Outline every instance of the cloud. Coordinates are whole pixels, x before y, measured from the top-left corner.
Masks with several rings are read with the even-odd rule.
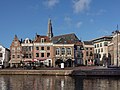
[[[101,15],[107,11],[103,9],[100,9],[98,12],[94,13],[90,13],[90,12],[86,14],[89,16],[97,16]]]
[[[83,12],[83,11],[88,9],[90,4],[92,0],[73,0],[74,6],[73,4],[74,12],[77,13]]]
[[[72,20],[70,17],[66,16],[65,16],[64,20],[69,26],[71,24]]]
[[[55,5],[59,3],[59,0],[46,0],[45,2],[44,0],[44,5],[45,5],[50,8],[54,7]]]
[[[80,28],[83,23],[84,22],[79,21],[76,25],[77,28]]]

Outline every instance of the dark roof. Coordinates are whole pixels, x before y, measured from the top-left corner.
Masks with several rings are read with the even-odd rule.
[[[105,41],[111,41],[113,37],[111,36],[102,36],[104,37],[100,37],[92,40],[90,40],[94,42]]]
[[[67,34],[56,36],[55,35],[52,39],[52,42],[55,44],[64,44],[62,43],[67,44],[73,44],[77,42],[81,42],[80,41],[74,33],[70,33],[72,34]]]
[[[93,45],[93,42],[91,41],[84,41],[82,42],[86,45]]]
[[[46,36],[36,35],[34,42],[41,42],[41,38],[44,38],[45,42],[50,42],[50,40],[48,36]]]

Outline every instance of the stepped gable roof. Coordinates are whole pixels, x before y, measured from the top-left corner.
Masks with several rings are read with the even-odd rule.
[[[93,45],[93,42],[91,41],[83,41],[84,45]]]
[[[74,33],[70,33],[72,34],[67,34],[56,36],[52,38],[52,42],[55,44],[74,44],[78,42],[80,42],[80,41]]]
[[[38,43],[36,42],[42,42],[42,37],[44,40],[44,42],[50,42],[50,40],[48,36],[46,36],[36,35],[34,42]]]

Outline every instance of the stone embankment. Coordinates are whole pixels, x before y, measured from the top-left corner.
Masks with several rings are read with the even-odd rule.
[[[90,67],[85,66],[83,67],[70,68],[60,69],[55,69],[53,68],[49,69],[49,68],[47,69],[33,70],[17,69],[1,69],[0,71],[0,75],[44,75],[59,76],[120,76],[120,69],[118,68],[108,68],[97,66],[98,67],[94,66],[88,66]]]
[[[70,75],[73,71],[74,70],[0,70],[0,75],[48,75],[61,76],[66,76]]]

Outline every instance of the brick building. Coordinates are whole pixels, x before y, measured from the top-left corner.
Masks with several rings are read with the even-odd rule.
[[[47,35],[38,35],[37,33],[33,41],[28,38],[24,39],[26,40],[21,41],[18,39],[16,35],[15,36],[13,41],[10,47],[11,55],[11,59],[10,61],[11,67],[14,66],[18,67],[19,66],[24,63],[31,62],[41,64],[41,63],[46,66],[53,66],[55,67],[56,65],[59,66],[61,62],[64,62],[66,66],[70,67],[75,65],[79,65],[83,64],[83,56],[82,51],[83,47],[82,43],[74,33],[62,35],[57,36],[53,36],[52,25],[52,23],[50,19],[48,21],[48,30]]]
[[[68,34],[56,36],[52,38],[53,46],[54,49],[53,54],[54,52],[53,56],[53,60],[56,67],[57,64],[59,67],[60,63],[64,62],[65,64],[65,66],[70,67],[75,66],[73,65],[83,64],[82,54],[81,47],[82,49],[82,44],[81,42],[73,32],[72,34]]]
[[[18,38],[16,34],[15,36],[10,47],[10,54],[11,52],[10,61],[10,65],[11,67],[15,66],[16,67],[20,66],[20,64],[22,60],[22,51],[21,42]]]
[[[83,48],[84,46],[83,55],[83,61],[84,65],[94,65],[94,46],[92,42],[93,41],[83,41]]]
[[[33,46],[33,50],[35,50],[33,52],[34,60],[36,60],[40,63],[44,63],[42,64],[49,66],[53,66],[53,60],[52,62],[53,54],[53,45],[48,36],[46,36],[36,35]]]

